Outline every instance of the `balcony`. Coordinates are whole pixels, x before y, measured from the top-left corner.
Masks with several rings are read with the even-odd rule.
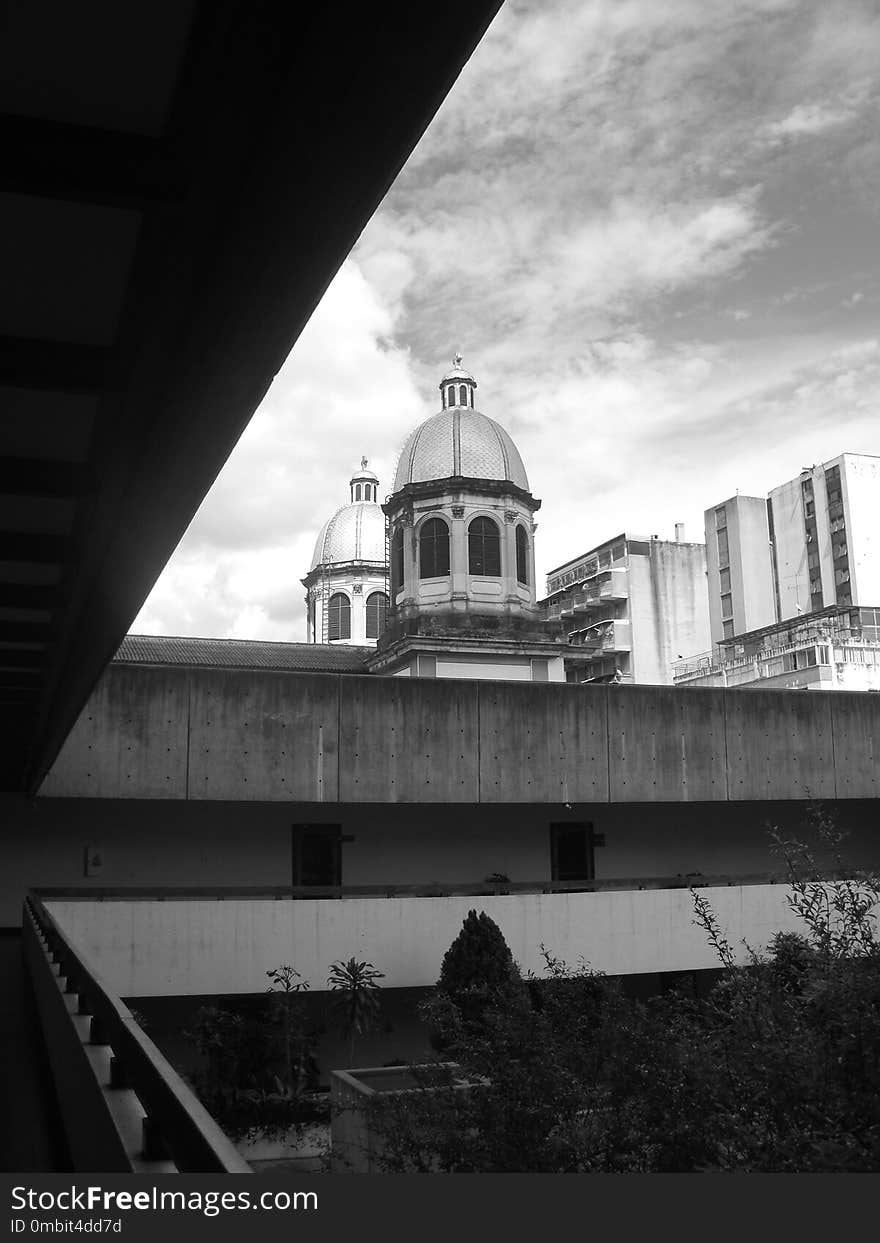
[[[582,629],[573,631],[570,637],[571,644],[580,647],[587,647],[597,654],[610,653],[623,653],[632,651],[631,623],[625,620],[607,619],[589,624]]]

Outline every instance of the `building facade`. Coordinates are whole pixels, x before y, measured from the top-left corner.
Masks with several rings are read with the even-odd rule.
[[[798,477],[772,490],[769,497],[773,526],[773,566],[779,603],[779,621],[834,606],[858,605],[872,607],[880,603],[880,457],[845,453],[825,463],[804,469]]]
[[[737,636],[836,606],[876,607],[880,599],[880,457],[845,453],[822,464],[805,467],[797,477],[771,490],[768,498],[735,496],[705,511],[708,583],[713,645]]]
[[[388,624],[369,666],[372,672],[389,675],[541,681],[564,681],[563,636],[546,628],[535,600],[534,516],[541,503],[531,493],[525,466],[512,438],[500,424],[475,409],[476,379],[463,368],[458,354],[440,382],[441,410],[415,427],[405,443],[398,462],[392,494],[383,508],[388,520],[391,582]]]
[[[549,624],[563,624],[570,644],[565,677],[572,682],[617,682],[671,684],[673,663],[680,656],[704,650],[709,634],[705,545],[684,542],[682,526],[677,526],[675,542],[622,534],[549,572],[546,597],[541,606]]]
[[[752,685],[772,689],[880,691],[880,609],[833,605],[826,609],[724,640],[710,651],[676,663],[673,682],[679,686],[730,687]]]
[[[771,567],[772,555],[768,501],[764,498],[737,495],[705,512],[706,565],[711,641],[716,644],[735,635],[772,625],[778,619]]]
[[[307,643],[342,643],[357,645],[374,645],[384,630],[388,600],[385,519],[378,499],[378,478],[368,467],[368,460],[364,458],[350,480],[350,502],[338,509],[322,528],[317,539],[309,572],[301,581],[306,589],[307,617]]]

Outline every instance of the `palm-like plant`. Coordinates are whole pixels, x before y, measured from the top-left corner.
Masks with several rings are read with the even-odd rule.
[[[332,964],[328,976],[328,987],[336,993],[331,1009],[339,1021],[344,1036],[349,1042],[349,1066],[354,1066],[354,1051],[357,1038],[369,1031],[374,1030],[378,1023],[380,1011],[379,986],[376,981],[385,975],[367,961],[358,961],[352,957],[345,962],[341,960]]]

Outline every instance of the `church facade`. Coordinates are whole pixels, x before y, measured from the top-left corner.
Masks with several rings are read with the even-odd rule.
[[[366,664],[369,672],[383,675],[558,682],[565,681],[566,635],[548,623],[536,601],[534,541],[539,500],[532,495],[526,470],[514,441],[501,425],[475,408],[476,379],[463,367],[460,353],[440,382],[441,410],[418,424],[407,438],[398,461],[391,495],[383,506],[378,506],[375,476],[366,471],[366,458],[351,481],[352,499],[322,529],[307,578],[308,641],[376,645]]]
[[[350,502],[338,509],[322,528],[317,539],[309,571],[301,581],[306,589],[307,617],[307,641],[312,644],[338,643],[362,646],[374,645],[384,629],[388,602],[387,587],[385,521],[378,499],[378,478],[368,467],[368,458],[362,458],[360,466],[349,480]]]

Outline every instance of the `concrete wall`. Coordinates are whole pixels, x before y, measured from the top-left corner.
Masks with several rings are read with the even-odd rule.
[[[880,702],[871,695],[630,686],[579,686],[236,671],[151,669],[119,666],[107,670],[42,787],[42,796],[302,803],[494,803],[703,801],[875,797],[875,763],[880,757]],[[855,750],[834,740],[851,718],[866,729]]]
[[[707,969],[720,966],[704,932],[693,924],[693,902],[688,889],[670,890],[432,898],[348,899],[329,902],[245,900],[105,901],[51,901],[48,905],[60,926],[122,997],[250,993],[265,992],[267,969],[290,962],[315,990],[325,989],[329,964],[341,958],[365,958],[385,973],[383,988],[423,987],[436,983],[444,955],[471,909],[483,910],[498,923],[521,970],[543,973],[542,945],[574,967],[583,959],[597,969],[616,975]],[[758,885],[703,889],[735,953],[745,962],[744,940],[761,952],[776,932],[804,930],[787,905],[785,885]]]
[[[800,477],[770,491],[770,499],[773,510],[776,566],[778,578],[781,621],[811,612],[811,603],[801,482]],[[822,487],[821,497],[824,504],[824,483],[814,479],[814,484]],[[826,592],[826,570],[822,569],[823,593]],[[834,603],[833,593],[824,603]],[[817,515],[819,507],[817,496]]]
[[[632,649],[630,669],[638,684],[670,685],[672,681],[672,663],[679,655],[686,656],[707,650],[710,645],[709,606],[706,582],[706,552],[704,544],[688,544],[652,540],[650,556],[629,555],[629,609]]]

